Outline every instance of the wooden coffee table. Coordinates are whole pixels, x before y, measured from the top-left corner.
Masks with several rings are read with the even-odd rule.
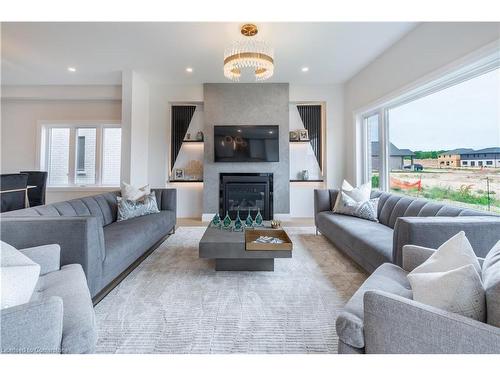
[[[206,230],[199,244],[199,257],[207,259],[215,259],[215,271],[274,271],[274,258],[292,258],[292,250],[262,250],[246,250],[245,241],[245,231],[239,232],[234,232],[211,227],[209,226]],[[254,229],[246,229],[251,231]]]

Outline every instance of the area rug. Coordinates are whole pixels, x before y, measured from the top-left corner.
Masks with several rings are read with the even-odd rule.
[[[321,235],[315,235],[314,228],[286,228],[294,244],[293,258],[275,259],[275,272],[214,272],[214,261],[198,259],[198,243],[206,229],[199,227],[181,227],[95,307],[98,332],[97,353],[336,353],[338,341],[335,329],[335,320],[344,305],[366,278],[366,274]]]

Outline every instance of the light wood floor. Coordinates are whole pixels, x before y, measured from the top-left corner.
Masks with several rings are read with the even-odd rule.
[[[283,227],[309,227],[314,226],[314,218],[294,218],[287,221],[283,221],[282,224]],[[201,218],[177,218],[177,227],[182,227],[180,226],[189,227],[205,226],[209,224],[201,221]]]

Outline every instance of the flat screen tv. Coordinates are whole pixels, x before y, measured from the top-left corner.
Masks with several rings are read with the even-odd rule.
[[[216,126],[214,128],[214,162],[279,162],[279,128],[277,125],[263,126]]]

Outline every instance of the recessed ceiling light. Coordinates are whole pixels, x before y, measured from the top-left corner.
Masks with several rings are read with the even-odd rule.
[[[301,71],[302,69],[302,72],[308,72],[309,70],[309,68],[307,67],[302,67]]]
[[[193,72],[193,68],[189,67],[187,67],[186,70],[186,72],[191,73]]]
[[[76,72],[76,68],[74,67],[69,67],[66,69],[70,72]]]

